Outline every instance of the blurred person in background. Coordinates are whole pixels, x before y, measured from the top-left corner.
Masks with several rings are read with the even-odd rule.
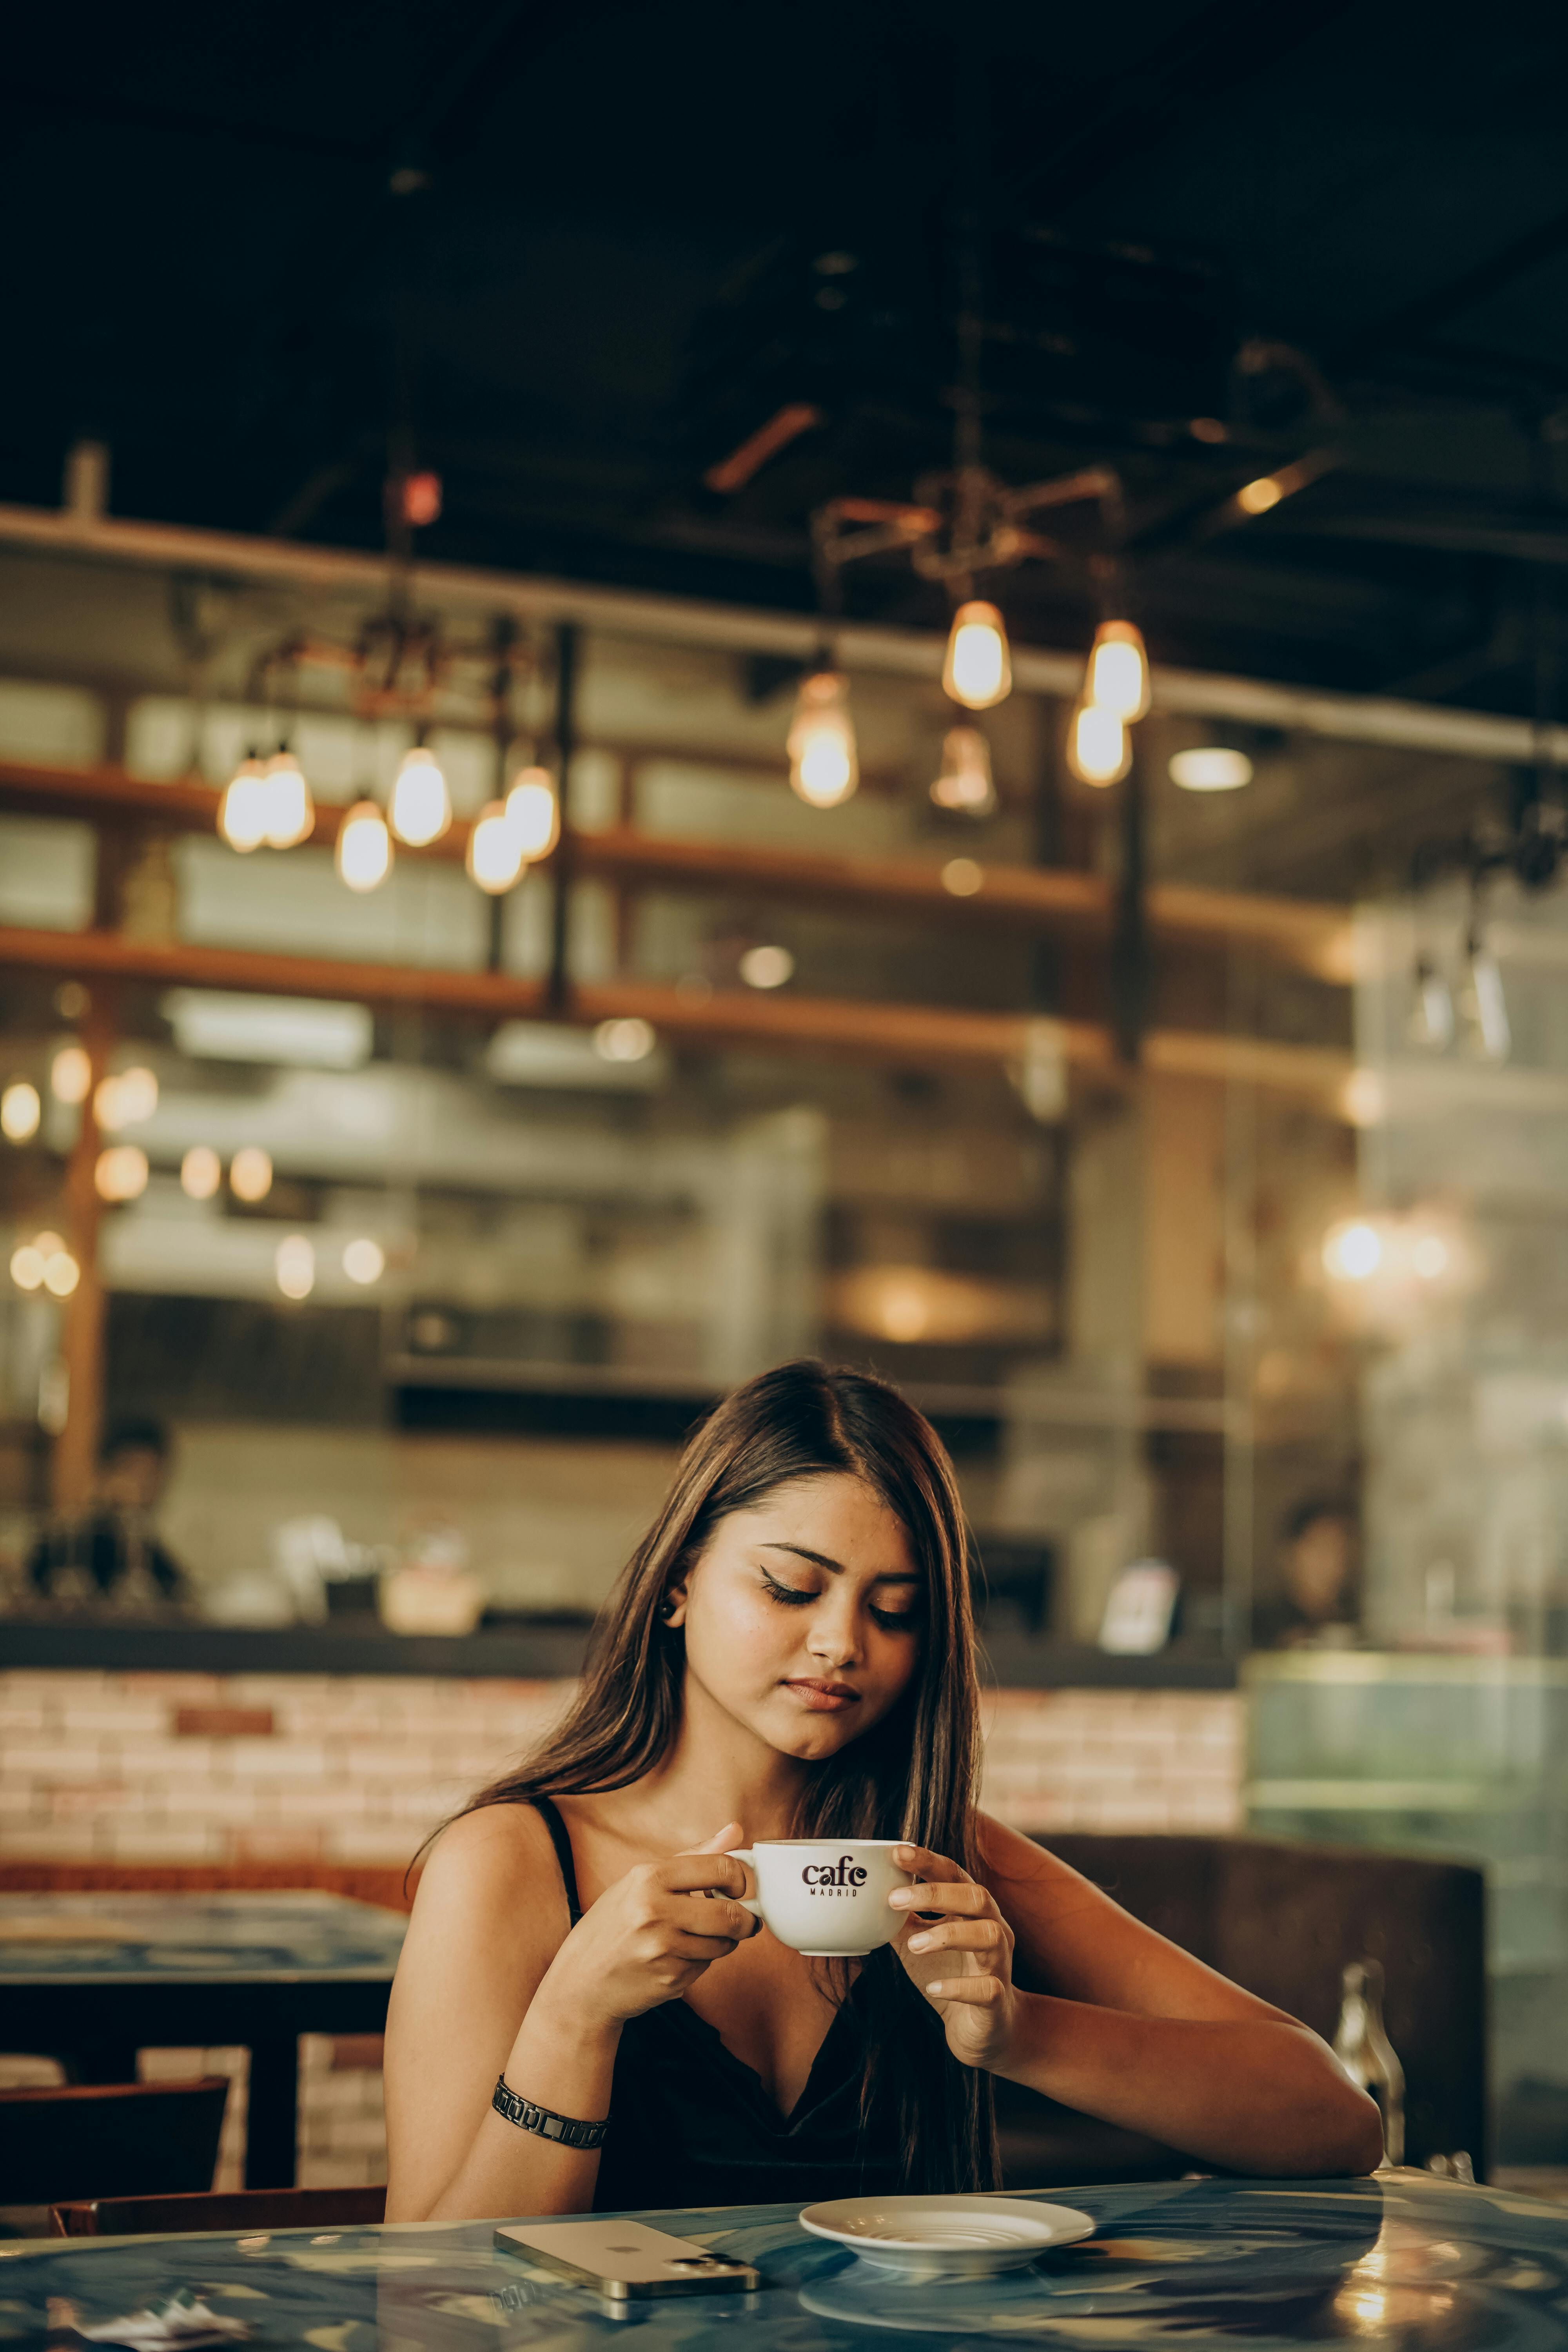
[[[1297,1504],[1282,1525],[1280,1545],[1280,1591],[1259,1606],[1255,1618],[1255,1645],[1268,1648],[1302,1647],[1346,1648],[1353,1645],[1360,1636],[1360,1531],[1356,1513],[1342,1498],[1314,1496]]]
[[[155,1529],[156,1512],[167,1482],[171,1449],[167,1431],[157,1421],[125,1421],[110,1426],[100,1447],[93,1503],[84,1514],[57,1516],[41,1530],[26,1561],[26,1597],[75,1609],[106,1608],[114,1614],[137,1614],[183,1603],[190,1592],[185,1576]]]

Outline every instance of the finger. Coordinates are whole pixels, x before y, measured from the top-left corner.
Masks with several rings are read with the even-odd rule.
[[[742,1824],[737,1821],[731,1821],[710,1838],[691,1851],[701,1853],[718,1853],[745,1843],[745,1834]]]
[[[961,1951],[999,1950],[1002,1944],[998,1926],[994,1921],[950,1921],[910,1936],[905,1948],[911,1953],[933,1952],[942,1950]]]
[[[736,1937],[703,1936],[678,1929],[668,1939],[665,1948],[668,1955],[685,1960],[707,1963],[729,1955],[736,1948]]]
[[[993,1975],[978,1975],[933,1980],[922,1988],[928,1998],[955,2004],[983,2008],[996,2007],[1004,2000],[1006,1989],[1002,1979]]]
[[[894,1909],[985,1916],[994,1909],[987,1889],[965,1879],[958,1882],[925,1883],[896,1889],[888,1899]]]
[[[910,1871],[923,1879],[968,1881],[968,1874],[946,1857],[913,1843],[901,1843],[894,1849],[894,1860],[898,1867]]]
[[[658,1865],[656,1875],[659,1885],[669,1895],[694,1894],[711,1889],[727,1895],[738,1896],[745,1892],[745,1866],[733,1855],[707,1848],[672,1857]]]
[[[664,1916],[683,1932],[707,1937],[722,1937],[734,1940],[747,1939],[760,1927],[761,1922],[739,1904],[722,1895],[710,1895],[704,1893],[674,1896],[667,1906],[661,1906]]]

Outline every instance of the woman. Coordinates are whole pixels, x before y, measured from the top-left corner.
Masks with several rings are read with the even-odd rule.
[[[542,1749],[443,1831],[424,1873],[391,2000],[385,2060],[390,2220],[484,2218],[994,2185],[989,2075],[998,2074],[1226,2168],[1305,2176],[1371,2170],[1382,2158],[1378,2115],[1315,2035],[1142,1927],[1068,1867],[974,1808],[978,1689],[961,1507],[946,1452],[924,1418],[879,1381],[797,1361],[734,1392],[689,1444],[662,1511],[623,1573],[576,1703]],[[906,1837],[896,1857],[920,1882],[889,1898],[903,1917],[895,1941],[856,1967],[809,1960],[757,1929],[732,1848],[788,1835]]]

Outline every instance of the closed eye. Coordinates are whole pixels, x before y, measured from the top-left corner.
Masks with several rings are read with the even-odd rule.
[[[872,1606],[869,1613],[879,1624],[888,1630],[905,1631],[914,1628],[921,1620],[924,1612],[918,1606],[898,1612],[887,1611]]]
[[[770,1597],[784,1605],[792,1607],[807,1605],[820,1596],[811,1590],[792,1587],[777,1579],[763,1565],[762,1571],[764,1588]]]

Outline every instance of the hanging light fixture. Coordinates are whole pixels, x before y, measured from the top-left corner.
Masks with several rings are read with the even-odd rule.
[[[470,830],[465,863],[471,879],[490,895],[499,895],[511,888],[522,876],[526,863],[521,839],[510,820],[509,803],[498,800],[488,803]]]
[[[1459,1008],[1464,1025],[1464,1041],[1467,1050],[1483,1059],[1500,1063],[1507,1061],[1511,1050],[1511,1030],[1500,971],[1495,957],[1474,928],[1466,941],[1467,973]]]
[[[1072,717],[1068,741],[1068,760],[1073,772],[1081,782],[1100,789],[1121,781],[1131,766],[1131,746],[1126,729],[1118,714],[1092,702],[1079,703]]]
[[[787,742],[791,785],[800,798],[814,807],[825,809],[839,805],[855,793],[858,781],[857,744],[849,709],[847,683],[844,676],[824,663],[801,680]]]
[[[219,834],[230,847],[246,854],[260,845],[268,837],[268,797],[265,768],[254,751],[240,762],[224,793],[219,806],[217,823]]]
[[[445,776],[430,751],[420,744],[405,755],[394,784],[389,812],[391,829],[400,842],[416,847],[427,845],[443,836],[451,823],[450,803]]]
[[[947,646],[942,676],[943,689],[952,700],[974,711],[994,707],[1008,697],[1012,683],[1010,655],[1003,616],[994,604],[973,599],[960,605],[954,614]]]
[[[507,794],[505,803],[506,819],[518,838],[521,856],[531,864],[548,856],[559,837],[559,811],[553,782],[547,770],[532,765],[518,772]]]
[[[958,726],[948,730],[944,737],[940,772],[930,789],[931,800],[940,807],[980,818],[993,814],[997,804],[988,744],[979,728]]]
[[[1150,687],[1147,656],[1142,635],[1133,624],[1121,620],[1104,623],[1098,629],[1090,649],[1084,695],[1085,700],[1114,713],[1125,728],[1145,716],[1150,705]]]
[[[366,893],[380,886],[392,868],[394,852],[385,819],[377,803],[367,798],[355,803],[345,814],[340,825],[335,852],[336,869],[343,883],[357,893]]]
[[[312,795],[297,757],[282,749],[267,764],[261,782],[262,808],[265,822],[264,839],[270,847],[283,851],[302,843],[313,830],[315,815]]]
[[[1245,751],[1223,745],[1206,745],[1179,751],[1170,758],[1168,773],[1179,788],[1194,793],[1216,793],[1239,789],[1252,782],[1254,763]]]

